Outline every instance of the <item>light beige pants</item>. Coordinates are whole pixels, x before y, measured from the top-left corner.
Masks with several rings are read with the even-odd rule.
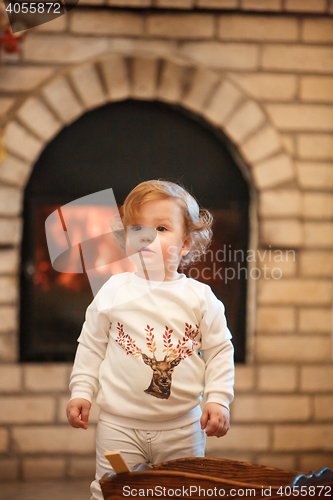
[[[105,451],[119,450],[125,462],[130,469],[136,465],[142,463],[155,464],[174,459],[188,457],[203,457],[205,452],[205,443],[206,439],[205,432],[201,430],[200,421],[194,423],[183,427],[170,430],[160,431],[155,431],[137,430],[123,427],[99,420],[96,433],[96,474],[95,479],[91,484],[91,491],[92,495],[91,500],[103,500],[103,496],[100,488],[99,481],[105,473],[109,473],[113,470],[104,455]]]

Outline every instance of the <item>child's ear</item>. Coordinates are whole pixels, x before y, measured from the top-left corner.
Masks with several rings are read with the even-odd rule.
[[[190,252],[192,244],[192,240],[190,236],[191,235],[187,235],[184,240],[181,252],[182,257],[183,256],[185,256]]]

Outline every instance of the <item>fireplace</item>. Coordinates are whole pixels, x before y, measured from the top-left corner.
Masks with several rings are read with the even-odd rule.
[[[129,100],[118,103],[109,104],[87,113],[60,133],[46,148],[37,162],[25,191],[21,279],[21,327],[20,348],[22,361],[72,361],[75,351],[76,343],[84,318],[85,310],[93,296],[87,276],[84,272],[62,273],[52,268],[45,238],[45,221],[51,213],[74,200],[108,188],[113,189],[117,203],[122,204],[126,195],[135,185],[144,180],[159,178],[180,182],[196,196],[200,204],[214,212],[214,242],[200,263],[183,270],[190,277],[208,283],[216,294],[225,304],[229,325],[234,337],[236,362],[245,362],[246,291],[248,234],[248,217],[249,193],[247,184],[234,160],[225,137],[196,116],[178,107],[159,103]],[[93,237],[106,220],[100,207],[84,207],[87,233]],[[133,270],[117,266],[112,273]],[[107,258],[101,251],[100,259]]]

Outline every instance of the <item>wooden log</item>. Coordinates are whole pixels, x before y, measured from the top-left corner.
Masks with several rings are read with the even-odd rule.
[[[130,470],[127,466],[122,457],[119,451],[109,451],[104,453],[105,456],[109,462],[116,474],[121,474],[123,473],[130,472]]]

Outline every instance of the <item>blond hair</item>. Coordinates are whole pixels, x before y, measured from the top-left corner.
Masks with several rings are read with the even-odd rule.
[[[124,203],[120,210],[123,226],[132,225],[135,221],[141,205],[146,202],[161,199],[172,199],[177,201],[183,209],[185,232],[191,239],[191,249],[187,255],[182,257],[180,266],[184,267],[199,260],[201,256],[205,254],[212,240],[212,232],[211,228],[213,220],[211,213],[207,209],[200,208],[194,197],[178,184],[172,182],[161,180],[149,180],[141,183],[134,188],[126,198]]]

